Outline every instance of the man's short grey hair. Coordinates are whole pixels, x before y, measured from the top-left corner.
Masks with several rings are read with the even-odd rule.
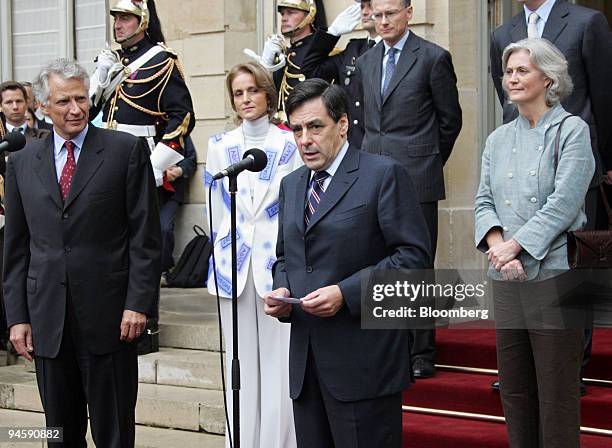
[[[89,77],[85,69],[77,63],[67,59],[61,58],[49,62],[42,67],[41,70],[34,80],[33,85],[33,92],[36,99],[40,104],[45,105],[47,104],[50,92],[49,89],[49,76],[55,75],[65,79],[79,79],[83,81],[88,91],[89,89]]]
[[[509,57],[513,52],[524,50],[529,53],[531,62],[536,68],[542,72],[545,77],[551,81],[547,87],[545,99],[548,106],[552,107],[571,94],[573,90],[573,83],[568,71],[568,63],[562,52],[554,45],[546,39],[538,38],[528,38],[508,45],[504,50],[502,57],[502,66],[505,78],[505,73]]]

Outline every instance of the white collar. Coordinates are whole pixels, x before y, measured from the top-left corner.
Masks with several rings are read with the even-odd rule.
[[[342,147],[332,163],[329,167],[324,170],[329,174],[329,178],[332,178],[335,174],[338,168],[346,154],[348,150],[349,146],[348,139]],[[311,170],[311,176],[310,178],[311,180],[315,172]]]
[[[409,36],[411,30],[407,29],[405,33],[399,41],[393,45],[393,49],[394,48],[399,52],[397,53],[401,53]],[[385,49],[384,55],[385,54],[386,56],[391,47],[386,41],[383,41]]]
[[[546,23],[550,15],[551,11],[555,4],[555,0],[545,0],[547,1],[534,11],[529,10],[526,5],[522,5],[524,9],[526,22],[528,25],[529,16],[532,12],[536,12],[540,19],[541,19]]]
[[[16,129],[23,129],[23,132],[24,134],[27,129],[27,123],[25,122],[19,126],[14,126],[7,122],[6,123],[6,127],[8,132],[11,132]]]

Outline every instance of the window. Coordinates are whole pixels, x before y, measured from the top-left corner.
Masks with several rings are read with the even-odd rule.
[[[100,50],[105,47],[107,23],[106,0],[10,0],[9,5],[10,31],[7,37],[3,36],[3,41],[8,37],[11,57],[3,54],[3,77],[24,81],[32,80],[44,62],[60,57],[75,58],[91,73],[94,67],[93,60]],[[3,42],[5,49],[7,44]]]

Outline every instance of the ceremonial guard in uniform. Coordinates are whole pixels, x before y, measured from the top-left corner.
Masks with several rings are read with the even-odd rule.
[[[316,35],[311,50],[308,60],[308,65],[303,67],[307,78],[314,78],[333,79],[335,83],[341,86],[347,94],[349,99],[349,127],[348,140],[354,146],[360,148],[364,134],[363,120],[364,116],[361,83],[357,77],[356,62],[359,57],[380,41],[375,29],[370,1],[366,0],[350,6],[337,16],[325,35]],[[344,50],[337,54],[333,54],[335,45],[342,35],[352,32],[360,21],[364,30],[369,32],[368,38],[351,38]]]
[[[311,49],[314,40],[323,41],[327,44],[331,43],[332,48],[337,39],[321,29],[314,30],[313,24],[317,11],[315,0],[278,0],[276,9],[281,16],[281,31],[282,35],[276,34],[267,39],[261,56],[256,55],[252,50],[245,49],[245,54],[255,59],[273,73],[273,77],[278,94],[278,109],[281,120],[285,120],[284,111],[284,106],[286,99],[295,86],[307,78],[302,68],[311,64],[308,58],[313,56]]]
[[[185,83],[183,71],[175,52],[164,45],[164,39],[153,1],[121,0],[109,11],[114,18],[114,38],[122,47],[117,51],[103,49],[97,59],[97,68],[92,79],[90,91],[93,105],[92,118],[102,109],[104,127],[127,132],[147,139],[152,152],[151,159],[157,184],[171,190],[172,186],[165,180],[164,171],[183,159],[184,139],[192,131],[195,121],[191,96]]]

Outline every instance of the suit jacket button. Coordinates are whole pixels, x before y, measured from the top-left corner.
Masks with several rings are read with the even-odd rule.
[[[65,252],[70,252],[71,250],[71,248],[67,246],[64,248]]]
[[[358,120],[354,120],[353,123],[354,125],[358,125],[359,123],[359,121]]]
[[[65,213],[62,215],[63,219],[67,219],[69,216],[69,214],[67,213]]]
[[[60,284],[60,286],[64,287],[66,286],[66,282],[64,281],[62,281],[58,284]]]
[[[306,272],[308,273],[312,273],[313,271],[313,267],[311,266],[307,266],[306,268]]]

